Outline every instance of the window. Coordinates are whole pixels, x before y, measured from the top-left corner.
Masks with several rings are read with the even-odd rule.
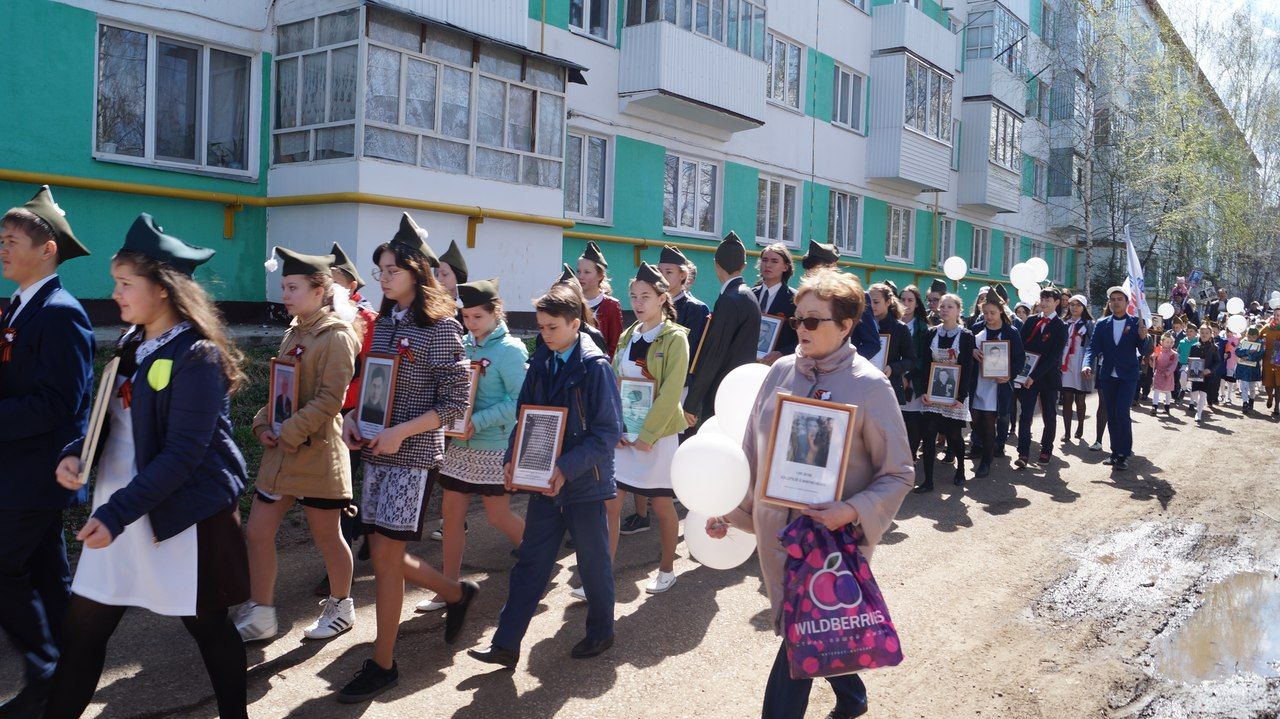
[[[940,219],[939,222],[937,242],[935,244],[935,254],[934,261],[936,266],[941,267],[945,260],[955,255],[954,224],[954,220],[948,219]]]
[[[888,211],[887,234],[885,246],[885,253],[886,259],[905,261],[911,262],[913,255],[913,247],[911,229],[911,210],[904,208],[889,206]]]
[[[835,245],[843,254],[861,255],[861,239],[859,229],[860,196],[833,190],[830,194],[829,229],[829,242]]]
[[[973,230],[970,267],[973,272],[986,274],[989,270],[990,246],[990,229],[975,227]]]
[[[1069,197],[1075,194],[1078,198],[1083,183],[1084,169],[1083,158],[1075,154],[1072,148],[1059,148],[1050,150],[1048,197]]]
[[[952,148],[951,169],[957,171],[960,169],[961,133],[961,121],[957,119],[952,121]]]
[[[1021,136],[1022,120],[1004,107],[993,105],[992,109],[989,150],[989,161],[1014,172],[1020,172],[1021,152]]]
[[[607,184],[609,176],[608,140],[602,137],[570,131],[567,136],[565,158],[565,179],[564,198],[566,214],[587,219],[606,220]]]
[[[1005,235],[1005,243],[1001,268],[1001,275],[1007,277],[1012,267],[1018,263],[1019,255],[1019,241],[1013,236],[1009,235]]]
[[[833,77],[833,104],[831,121],[835,124],[863,132],[863,115],[864,101],[863,94],[864,80],[863,76],[836,65]]]
[[[952,117],[951,106],[953,82],[951,78],[908,55],[906,63],[905,126],[947,143],[951,142]]]
[[[758,183],[757,226],[756,229],[757,241],[763,244],[774,242],[782,242],[790,246],[797,246],[795,236],[798,188],[795,184],[780,180],[760,177]]]
[[[1055,47],[1055,27],[1056,17],[1053,6],[1048,2],[1042,2],[1041,21],[1042,26],[1041,33],[1045,45],[1051,48]]]
[[[864,12],[868,12],[867,4],[869,0],[845,0]]]
[[[715,232],[716,222],[715,210],[718,176],[718,166],[707,162],[668,154],[665,160],[664,185],[664,227],[676,231],[695,232],[711,234]]]
[[[569,0],[569,25],[573,28],[603,40],[610,40],[610,7],[612,0]]]
[[[1043,161],[1037,160],[1033,160],[1033,175],[1032,192],[1034,199],[1044,202],[1047,196],[1048,180],[1048,166]]]
[[[1051,117],[1050,109],[1051,87],[1049,83],[1043,80],[1038,80],[1037,103],[1034,115],[1041,123],[1048,125]]]
[[[1066,274],[1066,248],[1056,246],[1052,266],[1053,276],[1058,283],[1065,284],[1067,279]]]
[[[800,107],[801,59],[801,47],[769,33],[765,59],[767,70],[766,94],[769,100],[797,109]]]
[[[1045,248],[1045,243],[1042,241],[1036,241],[1032,240],[1030,244],[1030,257],[1036,257],[1044,259],[1046,255]]]
[[[764,60],[767,46],[765,0],[628,0],[624,22],[627,27],[661,20],[708,38],[754,58]],[[591,0],[606,5],[610,0]]]
[[[1027,27],[1017,17],[1000,5],[991,3],[984,9],[971,13],[968,30],[965,35],[966,58],[971,59],[985,58],[992,59],[1020,78],[1024,74],[1025,42]]]
[[[95,157],[141,161],[176,168],[207,169],[249,176],[252,168],[250,107],[253,57],[148,32],[102,24],[99,28],[95,108]]]
[[[283,163],[354,156],[357,113],[359,8],[279,26],[277,32],[275,106],[273,139],[275,163]],[[379,95],[380,103],[398,106],[399,94]],[[387,71],[385,67],[377,68],[369,67],[368,76],[371,83]],[[394,71],[398,75],[398,59]]]

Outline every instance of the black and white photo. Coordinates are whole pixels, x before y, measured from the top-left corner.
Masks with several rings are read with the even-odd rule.
[[[768,472],[763,490],[763,501],[795,508],[802,508],[835,500],[840,495],[857,414],[857,406],[780,394],[777,399],[778,405],[769,445]]]
[[[516,433],[514,460],[513,487],[537,491],[548,491],[555,467],[561,449],[567,412],[564,407],[552,407],[527,405],[520,408]]]
[[[933,363],[931,367],[927,395],[930,401],[942,404],[952,404],[958,401],[960,385],[960,368],[959,364],[939,363]]]
[[[761,316],[760,331],[757,348],[757,360],[761,359],[773,351],[777,344],[784,318],[780,316],[766,314]]]
[[[270,376],[270,399],[268,405],[271,430],[275,435],[280,436],[282,423],[291,417],[296,409],[298,391],[296,379],[296,366],[291,362],[277,359],[273,359],[271,363]]]
[[[981,378],[992,380],[1006,380],[1010,378],[1010,357],[1009,342],[1002,340],[988,340],[981,343],[981,351],[983,359],[981,366]]]
[[[390,424],[391,402],[399,359],[397,355],[371,353],[366,357],[362,372],[360,389],[358,423],[361,436],[366,439],[372,439]]]

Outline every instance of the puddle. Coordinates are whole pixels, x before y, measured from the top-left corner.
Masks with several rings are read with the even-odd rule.
[[[1270,574],[1238,573],[1210,587],[1206,592],[1204,602],[1185,623],[1160,643],[1155,654],[1157,672],[1170,679],[1188,683],[1226,679],[1244,673],[1252,673],[1263,677],[1280,675],[1280,580]]]

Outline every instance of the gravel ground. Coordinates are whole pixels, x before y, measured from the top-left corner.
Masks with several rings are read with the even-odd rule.
[[[1192,615],[1207,587],[1237,571],[1275,571],[1280,562],[1279,424],[1225,408],[1200,429],[1178,411],[1172,418],[1137,416],[1134,443],[1144,457],[1131,460],[1128,473],[1114,475],[1079,441],[1057,453],[1051,466],[1017,472],[1002,464],[986,480],[972,481],[962,495],[945,482],[933,495],[909,496],[874,562],[877,576],[902,638],[905,663],[867,675],[873,717],[1049,717],[1275,717],[1280,703],[1280,680],[1244,674],[1195,686],[1170,682],[1154,670],[1158,642]],[[356,629],[326,644],[301,642],[301,630],[316,609],[311,590],[323,570],[301,527],[282,532],[278,600],[284,634],[268,645],[250,647],[250,715],[257,717],[474,717],[482,719],[632,717],[737,717],[758,715],[764,682],[779,642],[768,629],[767,606],[754,560],[734,571],[712,571],[690,560],[681,544],[676,586],[665,595],[647,596],[641,588],[657,566],[657,532],[622,538],[618,561],[617,644],[597,660],[571,661],[568,651],[583,633],[584,607],[569,600],[573,555],[567,551],[527,638],[520,665],[514,673],[494,672],[465,656],[465,648],[486,645],[507,590],[510,546],[485,523],[477,502],[463,571],[483,588],[469,625],[454,648],[443,645],[441,616],[414,616],[412,608],[426,593],[408,591],[398,653],[401,683],[368,706],[337,705],[331,697],[370,653],[373,634],[373,580],[366,564],[357,565]],[[86,717],[213,717],[217,713],[196,651],[177,621],[134,611],[127,616],[112,643],[100,689]],[[0,697],[16,689],[21,667],[11,652],[0,657]],[[834,703],[824,682],[816,682],[808,717],[824,717]],[[425,541],[413,549],[429,561],[439,562],[439,544]]]

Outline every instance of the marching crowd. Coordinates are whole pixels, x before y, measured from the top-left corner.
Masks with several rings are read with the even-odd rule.
[[[335,698],[359,703],[398,683],[396,644],[407,583],[433,592],[416,611],[444,613],[444,643],[457,641],[480,587],[461,575],[470,500],[479,495],[487,519],[514,547],[508,592],[488,647],[468,651],[474,659],[511,670],[565,543],[577,553],[577,598],[587,603],[585,634],[571,656],[585,659],[608,651],[614,640],[614,558],[620,536],[649,530],[655,519],[661,536],[658,567],[643,589],[654,596],[671,590],[680,528],[670,471],[678,446],[714,414],[717,389],[732,369],[757,362],[770,366],[743,439],[752,482],[739,508],[696,529],[718,538],[732,525],[756,534],[762,578],[778,621],[784,559],[777,533],[801,513],[833,530],[853,524],[868,558],[908,492],[931,492],[937,465],[954,466],[954,485],[986,476],[1013,438],[1017,469],[1032,463],[1032,424],[1040,416],[1037,464],[1052,462],[1061,408],[1064,445],[1084,434],[1086,394],[1100,392],[1094,451],[1109,427],[1112,468],[1123,471],[1133,451],[1130,408],[1149,395],[1153,414],[1187,400],[1200,422],[1206,409],[1239,399],[1248,412],[1262,389],[1274,417],[1280,415],[1280,308],[1267,317],[1256,302],[1245,333],[1228,330],[1225,293],[1201,315],[1183,292],[1168,328],[1138,320],[1122,287],[1108,290],[1106,318],[1094,320],[1086,297],[1047,284],[1035,306],[1010,305],[1002,284],[983,289],[970,309],[938,279],[926,289],[879,281],[864,291],[856,277],[839,271],[836,247],[811,242],[797,269],[786,246],[771,244],[759,252],[757,285],[746,284],[747,249],[732,232],[715,249],[713,269],[721,287],[710,307],[690,292],[698,269],[677,247],[665,246],[655,266],[643,262],[624,288],[635,320],[627,327],[603,255],[594,243],[533,302],[539,333],[533,353],[508,329],[498,279],[472,279],[457,243],[438,256],[409,214],[370,259],[383,299],[377,308],[362,297],[363,274],[337,243],[326,256],[275,248],[269,271],[279,270],[283,305],[292,318],[278,351],[294,390],[262,407],[251,427],[263,450],[247,519],[241,528],[237,500],[250,483],[244,456],[233,440],[229,397],[244,384],[243,359],[195,271],[215,253],[171,236],[148,214],[139,215],[110,264],[114,299],[128,328],[117,344],[118,368],[94,448],[84,448],[93,400],[93,336],[88,317],[56,275],[60,263],[87,254],[46,186],[30,202],[3,215],[0,262],[18,289],[0,320],[0,443],[10,470],[0,479],[1,625],[25,657],[26,687],[0,709],[0,717],[80,717],[102,674],[107,644],[128,606],[180,618],[198,645],[223,717],[246,717],[246,644],[276,638],[276,536],[288,509],[300,504],[324,567],[319,616],[301,631],[308,640],[331,640],[357,622],[351,593],[354,560],[368,558],[374,574],[376,635],[371,655]],[[840,499],[794,511],[758,500],[778,392],[858,406]],[[523,517],[512,509],[518,416],[525,407],[558,408],[565,418],[548,489],[530,493]],[[764,717],[803,717],[811,681],[788,674],[784,642],[764,692]],[[438,569],[409,551],[424,536],[427,505],[436,486],[441,492],[443,563]],[[652,405],[633,434],[624,425],[618,378],[652,381]],[[866,689],[857,673],[828,678],[837,696],[834,719],[866,712]],[[73,577],[62,537],[63,509],[92,500],[92,514],[77,534],[83,549]],[[376,432],[369,432],[358,408],[385,392],[389,418]],[[363,372],[377,356],[396,359],[394,377]],[[764,317],[778,319],[776,334],[762,342]]]

